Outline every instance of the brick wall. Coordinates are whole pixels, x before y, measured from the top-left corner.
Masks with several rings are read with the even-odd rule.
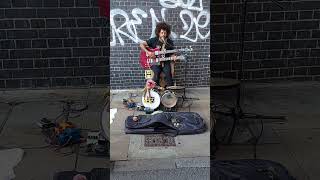
[[[145,82],[143,69],[139,66],[139,55],[140,49],[139,44],[140,40],[146,40],[152,36],[154,22],[163,20],[162,15],[165,21],[172,25],[172,31],[176,34],[173,38],[177,49],[192,46],[193,50],[186,65],[183,63],[178,63],[176,69],[177,69],[175,79],[178,85],[185,85],[189,87],[208,86],[208,81],[210,70],[209,59],[210,45],[210,13],[209,0],[203,0],[201,4],[199,0],[197,0],[192,4],[177,5],[175,0],[152,0],[148,1],[142,0],[119,0],[110,2],[111,14],[110,20],[112,28],[111,33],[110,66],[111,77],[110,81],[112,89],[131,88],[142,88]],[[186,82],[184,82],[184,68],[187,72],[186,77]],[[194,23],[191,23],[190,18],[194,20]],[[204,10],[200,9],[202,4]],[[185,21],[185,30],[184,27],[183,21]],[[206,26],[206,20],[209,20]],[[119,40],[122,39],[123,43]],[[130,34],[130,28],[132,32]],[[140,18],[141,22],[138,21]]]
[[[280,2],[285,8],[283,10],[269,1],[265,0],[249,0],[246,31],[245,37],[244,72],[244,76],[247,80],[280,79],[306,80],[319,79],[320,71],[320,38],[320,1],[285,0]],[[211,66],[213,70],[211,75],[215,77],[231,77],[238,78],[239,63],[238,59],[239,51],[239,27],[241,5],[239,0],[216,0],[211,3],[213,36],[212,34],[212,62]]]
[[[105,86],[108,80],[108,45],[109,25],[106,17],[100,17],[98,0],[0,0],[0,88],[40,88],[78,86],[85,84],[84,77],[91,81],[96,85]]]

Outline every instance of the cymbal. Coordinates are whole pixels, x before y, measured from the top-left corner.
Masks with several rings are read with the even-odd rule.
[[[166,88],[166,89],[171,90],[181,90],[186,88],[183,86],[169,86],[167,87]]]

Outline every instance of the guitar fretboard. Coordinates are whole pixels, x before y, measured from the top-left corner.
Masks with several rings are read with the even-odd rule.
[[[166,57],[164,58],[159,58],[151,59],[147,59],[147,63],[157,63],[162,61],[166,61],[173,60],[173,58],[171,57]],[[177,56],[177,59],[182,59],[185,57],[183,56]]]
[[[164,54],[173,53],[181,51],[192,51],[192,49],[189,49],[185,48],[183,49],[179,49],[171,50],[159,51],[155,51],[155,55],[160,55]]]

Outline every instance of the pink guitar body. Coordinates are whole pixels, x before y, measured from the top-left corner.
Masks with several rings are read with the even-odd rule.
[[[145,51],[141,50],[140,55],[140,64],[142,68],[146,70],[147,69],[151,69],[149,68],[153,65],[158,65],[163,61],[170,61],[174,59],[171,57],[165,57],[165,54],[178,52],[180,51],[184,51],[188,52],[192,51],[192,48],[188,49],[188,48],[176,50],[172,50],[160,51],[160,49],[158,48],[153,48],[155,49],[149,48],[147,48],[147,50],[155,53],[155,58],[151,59],[153,58],[148,57]],[[177,56],[176,59],[180,59],[182,60],[186,58],[183,56]]]
[[[140,64],[143,69],[148,69],[150,68],[152,64],[148,63],[148,59],[150,59],[147,55],[145,51],[141,50],[140,55]],[[159,56],[157,52],[160,52],[160,49],[158,48],[150,49],[152,48],[147,48],[148,51],[155,52],[156,58],[160,57]]]

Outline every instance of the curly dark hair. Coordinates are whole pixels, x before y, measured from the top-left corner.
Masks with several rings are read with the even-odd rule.
[[[155,33],[158,38],[159,36],[159,34],[161,30],[165,30],[167,33],[167,37],[169,37],[171,33],[171,26],[165,22],[159,22],[156,26]]]

